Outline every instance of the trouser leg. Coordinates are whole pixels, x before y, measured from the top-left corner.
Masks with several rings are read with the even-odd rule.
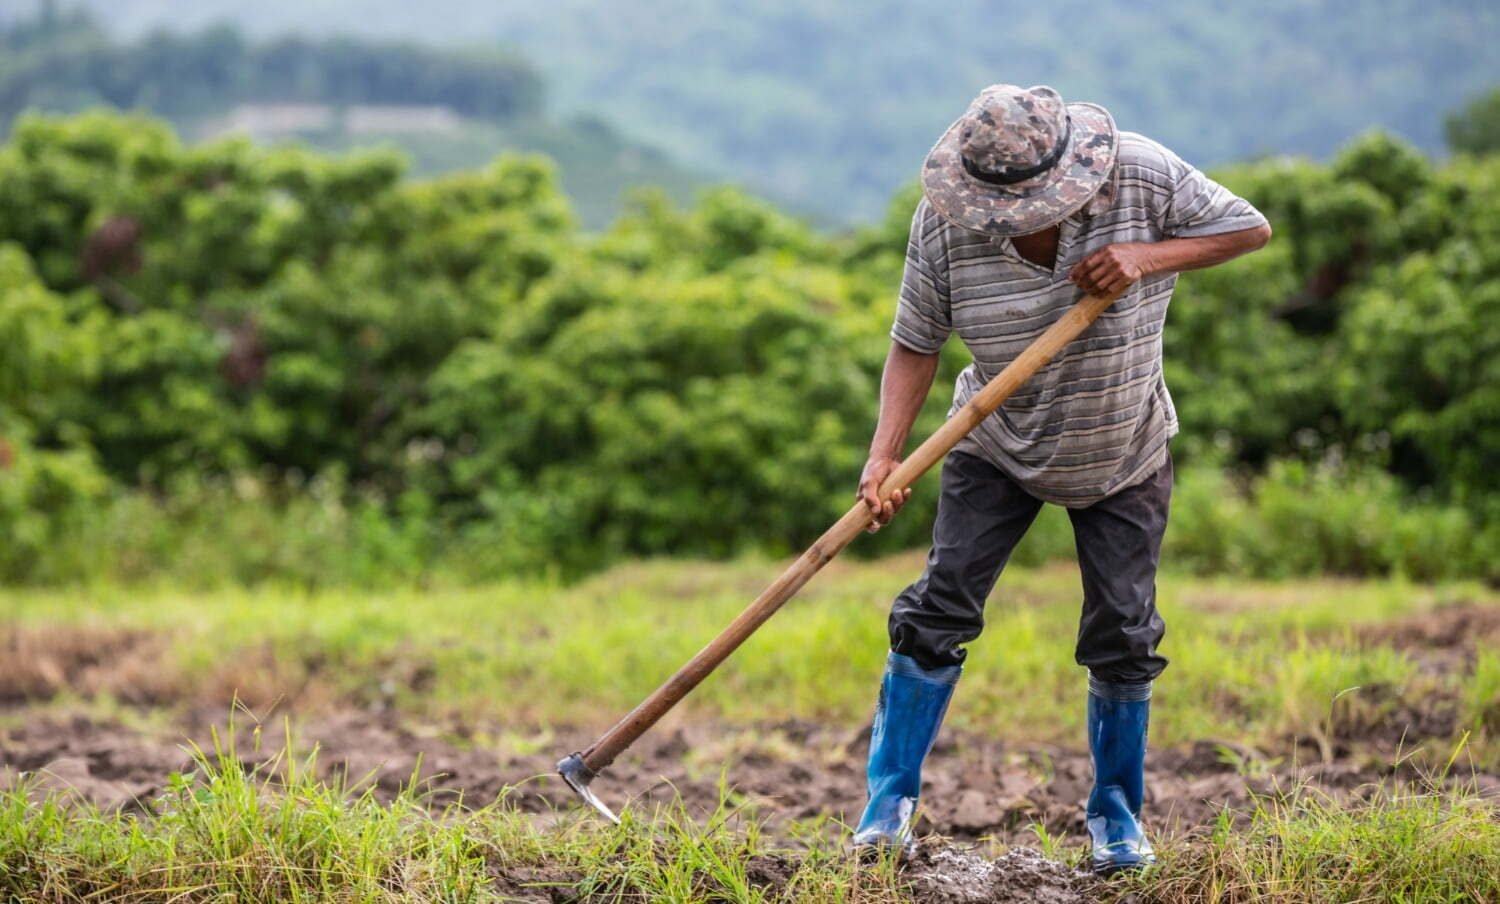
[[[928,563],[923,575],[896,598],[890,617],[891,648],[873,722],[867,775],[869,798],[853,839],[857,848],[893,846],[908,850],[915,844],[910,830],[921,790],[921,769],[934,741],[961,670],[965,644],[979,635],[983,624],[983,606],[1001,568],[1041,506],[993,466],[966,453],[954,452],[945,460],[939,506]]]
[[[1041,502],[1028,494],[993,465],[977,457],[953,451],[944,462],[938,511],[933,531],[933,540],[924,573],[895,599],[889,618],[891,651],[910,657],[929,669],[963,664],[966,645],[982,632],[984,604],[1004,564],[1040,510]]]
[[[1171,460],[1149,478],[1087,508],[1069,510],[1083,582],[1084,599],[1075,652],[1076,661],[1088,668],[1091,676],[1104,682],[1132,684],[1154,680],[1169,662],[1156,651],[1166,628],[1156,609],[1156,576],[1162,539],[1167,523],[1173,475]]]
[[[1070,511],[1084,586],[1084,602],[1075,656],[1089,671],[1087,725],[1095,781],[1086,805],[1086,823],[1092,840],[1092,868],[1099,873],[1144,868],[1156,860],[1140,819],[1144,793],[1144,767],[1152,681],[1168,663],[1156,650],[1165,628],[1156,610],[1155,578],[1169,507],[1173,471],[1170,460],[1150,478],[1085,509]]]

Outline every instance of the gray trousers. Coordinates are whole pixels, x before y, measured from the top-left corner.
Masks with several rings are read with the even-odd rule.
[[[982,633],[984,604],[1008,558],[1044,504],[1028,494],[991,463],[963,452],[951,452],[943,465],[939,506],[925,572],[895,599],[889,618],[890,648],[930,668],[961,664],[967,654],[963,647]],[[1149,478],[1084,509],[1069,509],[1082,576],[1083,602],[1075,653],[1076,661],[1100,681],[1131,683],[1153,680],[1168,664],[1156,649],[1166,630],[1155,606],[1155,578],[1169,507],[1173,473],[1171,459]]]

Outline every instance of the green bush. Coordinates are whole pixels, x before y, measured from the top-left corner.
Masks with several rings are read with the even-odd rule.
[[[1500,532],[1462,507],[1429,500],[1413,500],[1388,473],[1372,468],[1278,460],[1263,474],[1240,484],[1220,468],[1200,466],[1179,471],[1173,502],[1173,513],[1163,555],[1169,565],[1208,574],[1223,573],[1272,578],[1321,574],[1399,576],[1425,581],[1475,576],[1500,580]]]
[[[580,235],[546,161],[508,157],[483,170],[424,182],[401,181],[401,162],[382,154],[338,158],[232,142],[189,148],[152,121],[95,114],[72,119],[26,118],[0,151],[0,344],[0,528],[13,538],[0,555],[0,575],[11,582],[170,576],[193,582],[287,580],[303,583],[470,579],[543,569],[574,575],[630,555],[727,556],[750,550],[782,555],[804,547],[849,506],[876,415],[880,374],[915,191],[902,193],[884,222],[851,235],[828,236],[734,189],[715,190],[685,211],[646,194],[604,235]],[[1439,167],[1389,137],[1362,136],[1328,166],[1272,160],[1233,169],[1223,177],[1267,212],[1278,231],[1268,250],[1184,280],[1166,329],[1166,367],[1184,431],[1175,446],[1180,476],[1167,562],[1202,571],[1271,576],[1319,572],[1496,578],[1500,442],[1500,332],[1500,159],[1465,158]],[[855,549],[873,554],[926,544],[937,486],[929,477],[899,520]],[[1049,509],[1015,557],[1029,563],[1072,554],[1066,515]],[[913,441],[940,425],[966,350],[951,341]]]

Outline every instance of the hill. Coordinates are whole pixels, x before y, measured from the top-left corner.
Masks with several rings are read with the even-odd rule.
[[[264,143],[297,142],[329,150],[385,144],[405,151],[417,176],[482,167],[502,151],[542,152],[559,164],[562,182],[586,226],[601,227],[616,215],[621,195],[637,184],[660,185],[679,198],[686,197],[699,179],[657,151],[626,139],[605,121],[581,115],[555,117],[546,109],[544,80],[529,62],[499,48],[431,48],[405,41],[344,37],[306,38],[291,35],[250,41],[235,26],[222,24],[185,32],[156,31],[123,41],[104,32],[87,11],[61,11],[48,3],[33,17],[0,22],[0,136],[23,111],[72,112],[95,106],[148,111],[170,118],[186,136],[199,140],[242,134]]]
[[[83,0],[111,26],[128,32],[229,20],[260,35],[353,33],[445,42],[485,40],[516,48],[538,62],[560,108],[598,113],[627,134],[681,159],[828,220],[848,222],[876,219],[896,187],[912,178],[925,150],[982,85],[997,81],[1053,84],[1068,97],[1105,103],[1124,127],[1152,134],[1201,166],[1275,153],[1326,157],[1357,133],[1373,126],[1395,131],[1429,152],[1442,147],[1441,114],[1500,79],[1500,6],[1485,0],[1387,0],[1358,4],[1319,0],[1283,0],[1233,5],[1157,0],[1116,5],[1064,0],[1045,5],[959,0],[936,6],[888,1],[770,0],[747,5],[718,0],[639,0],[629,4],[568,0],[537,4],[513,0],[437,0],[417,5],[398,0],[268,0],[252,5],[223,0],[200,0],[190,6],[165,0]]]

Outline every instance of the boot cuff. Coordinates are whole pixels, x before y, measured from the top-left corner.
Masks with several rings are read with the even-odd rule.
[[[1090,672],[1088,684],[1089,693],[1105,701],[1120,703],[1145,701],[1151,699],[1152,681],[1132,682],[1111,682],[1096,677]]]
[[[923,667],[914,658],[901,654],[890,652],[887,662],[887,671],[896,674],[930,683],[951,686],[956,684],[962,671],[962,665],[957,665],[928,669]]]

